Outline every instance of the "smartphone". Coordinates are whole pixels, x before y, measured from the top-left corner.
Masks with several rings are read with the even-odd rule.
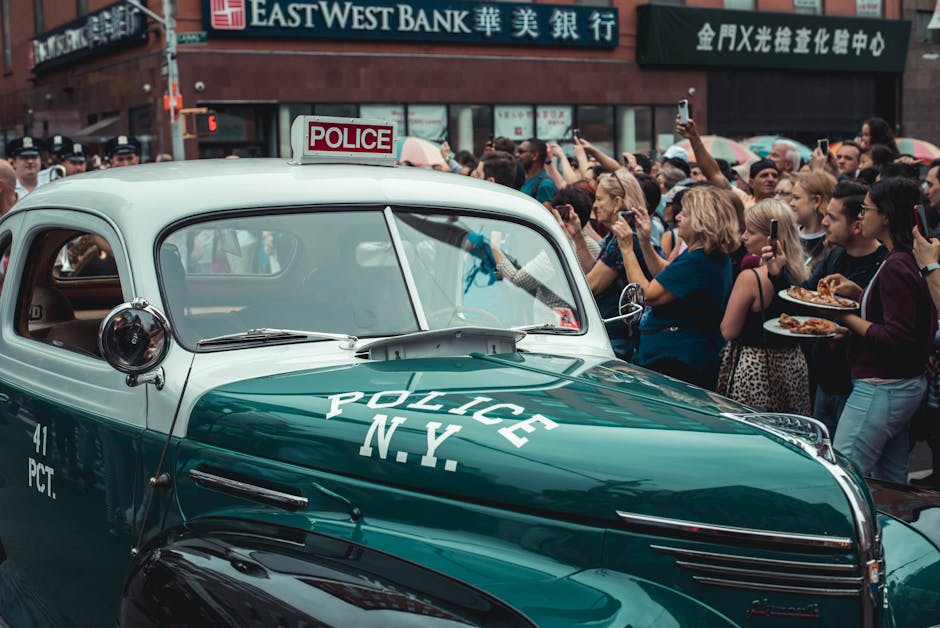
[[[770,232],[769,236],[770,244],[774,253],[776,253],[777,248],[778,234],[778,219],[771,219],[770,224]]]
[[[680,119],[680,124],[687,124],[689,120],[692,115],[692,108],[691,103],[686,99],[678,101],[677,108]]]
[[[618,213],[624,218],[632,228],[636,228],[636,216],[634,211],[630,210],[625,210]]]
[[[929,234],[929,229],[925,209],[921,203],[914,206],[916,226],[923,237],[929,240],[932,237]]]
[[[573,136],[576,140],[580,140],[581,138],[580,132],[579,128],[574,128],[572,131]]]
[[[817,146],[824,155],[828,154],[829,150],[829,142],[827,138],[817,139]]]
[[[567,222],[569,220],[571,208],[567,205],[559,205],[553,207],[559,214],[563,222]]]

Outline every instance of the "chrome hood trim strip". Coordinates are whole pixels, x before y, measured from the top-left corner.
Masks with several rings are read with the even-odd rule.
[[[854,540],[845,537],[825,536],[717,525],[630,513],[617,510],[617,515],[632,527],[654,533],[681,533],[693,537],[697,535],[707,535],[723,537],[732,541],[741,541],[763,543],[771,545],[785,545],[827,549],[842,552],[851,552],[854,548]]]

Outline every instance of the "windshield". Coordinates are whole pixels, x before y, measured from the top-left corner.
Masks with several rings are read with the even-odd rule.
[[[314,331],[370,338],[467,325],[499,327],[545,326],[577,333],[580,319],[569,281],[555,250],[542,234],[527,226],[504,220],[449,213],[435,214],[394,211],[390,220],[380,209],[329,211],[315,211],[228,218],[186,226],[169,234],[160,244],[159,265],[161,282],[171,324],[182,343],[191,349],[201,340],[263,328]]]

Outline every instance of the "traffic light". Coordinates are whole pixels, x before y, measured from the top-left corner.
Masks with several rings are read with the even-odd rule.
[[[180,111],[183,124],[183,133],[184,139],[191,139],[201,137],[209,136],[215,133],[218,128],[217,116],[216,112],[204,107],[198,108],[185,108]]]
[[[216,132],[217,128],[217,120],[215,112],[208,112],[206,113],[199,113],[195,114],[195,131],[197,136],[203,136],[210,135]]]

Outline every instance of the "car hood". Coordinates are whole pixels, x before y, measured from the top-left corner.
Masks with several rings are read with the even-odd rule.
[[[748,410],[714,394],[622,362],[528,354],[360,362],[337,367],[299,371],[238,381],[208,391],[195,405],[189,421],[188,438],[214,446],[396,488],[598,525],[622,525],[618,511],[720,525],[811,534],[853,536],[852,517],[839,486],[820,461],[766,432],[720,414]]]

